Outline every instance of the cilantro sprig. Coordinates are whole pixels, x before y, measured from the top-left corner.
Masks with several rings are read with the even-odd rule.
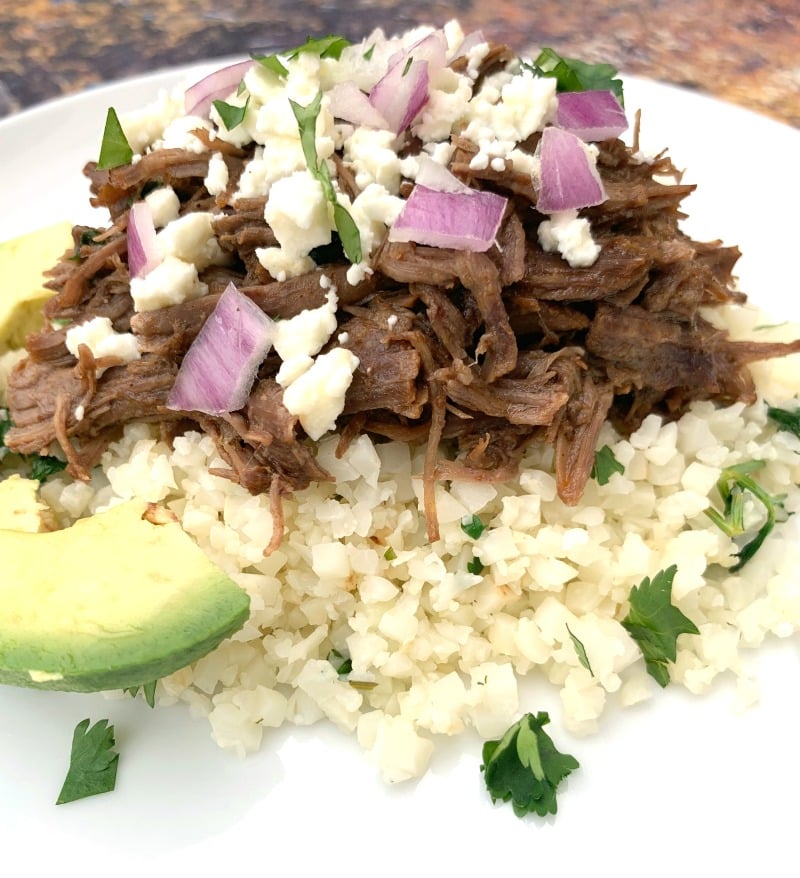
[[[577,638],[570,628],[568,624],[566,624],[566,629],[573,644],[579,661],[582,666],[589,671],[589,672],[594,677],[594,673],[591,667],[584,644],[579,638]]]
[[[463,518],[460,525],[462,531],[473,540],[477,540],[487,527],[476,514]]]
[[[762,460],[752,460],[725,468],[722,472],[716,486],[723,503],[722,512],[714,508],[707,509],[706,514],[726,535],[734,539],[743,537],[748,533],[744,518],[746,497],[748,493],[763,506],[765,515],[763,523],[752,538],[744,542],[739,549],[736,563],[730,568],[731,572],[738,572],[759,550],[779,519],[785,517],[785,511],[783,505],[783,495],[771,495],[755,481],[751,474],[763,468],[766,463]]]
[[[616,78],[618,70],[608,63],[589,63],[578,59],[561,56],[553,48],[545,47],[531,64],[523,62],[523,66],[533,70],[536,76],[555,77],[557,92],[572,92],[590,90],[612,91],[623,105],[623,84],[621,79]]]
[[[334,224],[339,236],[346,256],[351,263],[359,263],[362,258],[362,251],[360,235],[357,225],[344,206],[339,203],[330,175],[329,169],[326,161],[318,157],[316,145],[316,122],[321,108],[322,92],[320,91],[310,103],[303,106],[293,100],[289,101],[298,124],[302,149],[309,170],[320,183],[326,198],[333,207]]]
[[[111,106],[108,110],[97,165],[97,169],[110,169],[130,163],[133,157],[133,150],[128,141],[115,109]]]
[[[124,691],[132,697],[135,698],[141,689],[145,700],[150,708],[155,708],[155,699],[157,684],[157,680],[153,680],[140,686],[128,687]]]
[[[224,126],[229,131],[241,124],[245,117],[249,103],[249,97],[242,106],[230,104],[221,100],[214,100],[213,105],[219,115]]]
[[[777,425],[779,429],[790,432],[800,439],[800,409],[793,411],[772,406],[767,406],[767,416]]]
[[[677,639],[680,634],[699,634],[698,627],[671,602],[674,577],[677,571],[677,565],[672,565],[666,569],[658,572],[652,579],[645,577],[639,586],[634,586],[629,596],[630,609],[622,624],[641,649],[648,673],[664,688],[670,681],[668,662],[674,662],[677,655]]]
[[[520,817],[533,813],[543,817],[557,812],[556,792],[559,784],[580,765],[573,756],[559,752],[543,727],[551,721],[546,711],[535,714],[528,713],[510,727],[500,740],[484,742],[482,753],[483,762],[481,766],[486,786],[493,801],[511,802],[515,814]]]
[[[115,742],[114,728],[105,718],[91,726],[88,718],[78,723],[73,734],[69,768],[64,783],[55,804],[62,804],[113,790],[115,786],[119,754],[114,751]]]

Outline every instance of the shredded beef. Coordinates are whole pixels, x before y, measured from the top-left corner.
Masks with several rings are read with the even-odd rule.
[[[539,243],[536,179],[511,167],[471,168],[477,145],[456,136],[449,170],[469,185],[506,195],[509,203],[494,246],[484,253],[383,241],[374,252],[367,278],[355,286],[346,279],[349,266],[335,241],[315,254],[317,269],[285,281],[269,276],[257,253],[277,242],[264,217],[267,198],[234,198],[236,184],[251,152],[206,138],[207,149],[221,151],[231,179],[225,192],[212,197],[204,187],[210,153],[168,149],[151,151],[135,163],[104,171],[87,164],[93,204],[109,210],[112,223],[103,231],[75,227],[74,246],[49,273],[53,296],[44,308],[51,324],[27,340],[28,355],[10,377],[8,396],[14,426],[5,437],[9,447],[28,454],[61,445],[73,476],[85,479],[121,426],[133,420],[159,424],[165,437],[198,428],[212,437],[225,464],[215,472],[269,498],[277,526],[268,550],[276,548],[282,533],[281,501],[287,493],[329,479],[297,419],[283,406],[283,390],[274,378],[281,363],[275,354],[265,358],[244,409],[221,416],[169,410],[165,402],[184,355],[230,281],[275,320],[323,305],[328,287],[337,288],[339,326],[328,345],[346,346],[359,360],[338,424],[340,454],[358,434],[427,445],[424,466],[424,506],[431,540],[438,535],[434,487],[440,479],[506,480],[514,478],[521,455],[532,441],[553,445],[557,491],[566,504],[578,503],[590,474],[599,431],[607,419],[629,433],[651,412],[677,418],[693,400],[710,399],[722,404],[755,399],[748,363],[800,351],[800,345],[735,342],[701,315],[701,309],[745,299],[733,289],[732,273],[739,255],[737,248],[690,240],[679,228],[682,200],[695,188],[684,183],[666,155],[641,163],[621,140],[598,143],[598,169],[609,198],[583,213],[601,250],[593,266],[574,268],[558,253],[545,253]],[[180,211],[212,210],[215,234],[229,261],[201,272],[208,295],[168,307],[134,314],[128,270],[126,229],[130,204],[155,185],[171,185],[180,198]],[[75,358],[65,347],[66,328],[96,315],[110,318],[116,331],[135,333],[142,356],[129,364],[96,360],[86,347]],[[339,184],[351,197],[357,194],[356,176],[340,155],[334,156]],[[508,61],[508,49],[494,46],[481,67],[480,77]],[[535,134],[519,147],[533,153],[540,137]],[[418,152],[421,144],[410,142],[406,153]],[[413,184],[404,180],[400,192],[407,195]]]

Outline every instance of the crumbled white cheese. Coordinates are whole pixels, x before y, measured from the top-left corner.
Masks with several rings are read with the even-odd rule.
[[[90,350],[95,358],[112,357],[117,358],[123,363],[128,363],[141,357],[136,337],[131,333],[119,333],[114,330],[111,318],[97,316],[67,330],[65,339],[66,347],[77,358],[80,345],[86,345]],[[98,377],[105,370],[100,367],[97,371]]]
[[[213,214],[206,212],[191,212],[174,220],[159,232],[156,239],[159,250],[163,257],[172,256],[193,264],[199,271],[213,264],[224,264],[228,258],[219,245],[213,230]]]
[[[394,223],[403,207],[404,200],[398,196],[394,195],[377,183],[372,183],[357,195],[350,208],[350,215],[358,228],[361,240],[361,247],[364,260],[368,260],[373,250],[383,237],[387,228]],[[348,274],[348,281],[351,282]]]
[[[336,312],[338,301],[335,289],[330,289],[326,296],[326,303],[318,308],[304,310],[292,318],[279,321],[275,324],[273,343],[273,348],[283,361],[276,379],[281,386],[287,387],[311,366],[313,357],[319,352],[337,328]]]
[[[588,267],[595,263],[601,248],[592,237],[589,221],[585,218],[579,218],[576,209],[551,214],[550,219],[540,223],[538,230],[539,243],[546,252],[559,252],[572,267]]]
[[[184,111],[184,89],[177,89],[171,92],[161,89],[155,101],[136,110],[119,115],[119,121],[127,140],[135,155],[140,155],[150,146],[161,137],[169,124],[174,120],[182,116]]]
[[[155,189],[146,196],[144,200],[150,208],[153,222],[156,229],[162,228],[179,217],[180,201],[172,186],[163,186]]]
[[[446,141],[457,131],[463,121],[468,117],[470,100],[473,96],[473,82],[468,76],[459,74],[449,68],[445,68],[432,74],[429,90],[429,98],[418,119],[412,127],[412,132],[425,141]]]
[[[159,139],[153,143],[153,148],[166,149],[182,149],[192,153],[200,154],[208,150],[207,145],[192,132],[201,129],[211,133],[212,127],[208,120],[195,116],[182,116],[173,120],[167,125]]]
[[[282,272],[287,278],[312,269],[313,261],[307,256],[313,248],[330,242],[333,225],[328,203],[320,183],[306,168],[277,181],[273,184],[270,197],[266,205],[264,215],[280,246],[256,249],[256,254],[261,264],[275,278]]]
[[[317,440],[325,433],[335,428],[337,418],[343,410],[346,392],[352,381],[352,376],[359,364],[358,358],[346,348],[338,347],[317,357],[312,366],[284,390],[283,403],[288,411],[297,416],[303,428],[312,440]]]
[[[172,255],[167,255],[163,261],[145,276],[131,279],[130,289],[135,311],[140,312],[152,310],[176,304],[205,295],[208,291],[207,285],[199,280],[197,268],[194,264],[182,260]]]
[[[214,196],[221,194],[226,190],[229,180],[229,175],[228,168],[221,153],[215,151],[209,159],[207,175],[204,181],[204,185],[209,193]]]
[[[361,126],[354,128],[351,136],[344,142],[344,158],[352,167],[358,189],[364,189],[372,183],[377,183],[395,196],[399,191],[401,172],[401,162],[396,149],[397,145],[394,133],[388,130],[378,130]]]

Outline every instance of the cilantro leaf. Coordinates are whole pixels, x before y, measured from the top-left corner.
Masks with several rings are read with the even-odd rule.
[[[108,724],[108,720],[104,719],[89,727],[90,721],[88,718],[78,723],[74,731],[71,752],[69,769],[56,804],[62,804],[113,790],[115,785],[119,755],[113,750],[115,743],[113,726]]]
[[[245,117],[249,102],[249,97],[242,106],[231,105],[221,100],[214,100],[213,105],[217,111],[224,126],[229,131],[241,124]]]
[[[543,727],[551,720],[546,712],[540,712],[535,715],[528,713],[510,727],[500,741],[486,741],[483,746],[481,770],[492,801],[511,801],[514,812],[519,818],[531,813],[543,816],[557,813],[556,791],[558,786],[580,764],[573,756],[559,752]]]
[[[566,628],[577,654],[580,664],[589,671],[592,676],[594,676],[584,645],[573,633],[567,623]]]
[[[767,414],[770,419],[775,422],[779,429],[791,432],[800,439],[800,410],[791,411],[775,407],[768,406],[767,410]]]
[[[327,659],[334,667],[339,676],[346,676],[352,672],[352,659],[336,649],[331,649],[327,657]]]
[[[0,409],[0,461],[9,451],[5,443],[6,432],[13,426],[8,409]]]
[[[397,556],[396,552],[392,547],[388,547],[384,553],[384,560],[391,561],[396,560]]]
[[[290,98],[289,102],[298,124],[301,146],[309,170],[320,183],[326,198],[333,205],[334,224],[340,238],[345,254],[350,262],[357,263],[361,261],[363,255],[358,227],[344,206],[339,204],[331,178],[327,162],[319,159],[316,147],[316,122],[321,108],[322,92],[318,92],[313,100],[304,107]]]
[[[109,169],[130,163],[133,157],[133,151],[127,139],[115,109],[112,107],[108,109],[99,157],[97,163],[97,169]]]
[[[745,492],[749,492],[765,509],[765,520],[752,539],[747,541],[741,546],[737,555],[737,562],[730,568],[731,572],[738,572],[755,555],[781,516],[786,517],[782,501],[783,495],[774,496],[765,491],[754,479],[751,474],[766,465],[763,460],[754,460],[728,467],[723,470],[717,483],[717,489],[723,501],[723,511],[712,508],[706,510],[706,515],[727,535],[732,538],[744,536],[746,532],[744,520],[745,500]]]
[[[677,565],[672,565],[665,570],[660,571],[651,580],[646,576],[639,586],[634,586],[629,597],[630,609],[622,624],[641,649],[648,673],[664,688],[669,682],[669,671],[666,662],[674,662],[677,654],[677,638],[682,633],[699,634],[697,626],[676,607],[671,603],[672,587]]]
[[[141,689],[146,702],[150,708],[155,708],[155,696],[157,684],[157,680],[155,680],[139,686],[127,687],[124,691],[132,697],[135,698],[140,690]]]
[[[555,77],[558,92],[571,92],[589,90],[599,90],[612,91],[623,105],[623,85],[622,80],[615,78],[618,70],[608,63],[588,63],[579,59],[563,57],[551,48],[545,47],[531,64],[523,64],[539,76]]]
[[[30,477],[41,482],[45,481],[49,476],[62,471],[66,468],[67,464],[65,461],[53,456],[41,455],[30,457]]]
[[[350,41],[342,36],[332,34],[319,38],[308,37],[305,43],[293,49],[272,54],[264,55],[253,54],[251,57],[279,77],[287,76],[288,70],[281,60],[281,56],[287,60],[293,60],[303,52],[309,52],[317,54],[321,58],[332,58],[338,61],[344,48],[350,45]]]
[[[467,564],[467,571],[474,575],[480,575],[484,569],[484,565],[480,559],[474,556]]]
[[[485,529],[486,527],[481,520],[475,513],[470,517],[465,517],[461,522],[461,529],[466,535],[475,540],[479,538]]]
[[[602,448],[595,452],[595,460],[590,474],[601,486],[607,484],[614,473],[624,474],[625,468],[623,464],[616,458],[612,450],[608,445],[604,445]]]

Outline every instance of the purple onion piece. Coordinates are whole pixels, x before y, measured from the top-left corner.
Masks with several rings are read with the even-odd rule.
[[[150,208],[146,201],[141,201],[133,204],[129,212],[127,232],[128,267],[131,278],[143,278],[162,261],[156,238],[156,232]]]
[[[606,194],[600,177],[583,141],[574,134],[549,125],[543,132],[540,144],[541,167],[540,186],[536,209],[544,214],[586,207],[599,204],[606,200]]]
[[[214,100],[220,100],[225,98],[235,91],[244,76],[253,64],[253,60],[247,60],[229,65],[206,76],[186,90],[184,97],[184,107],[186,115],[207,117],[209,113]]]
[[[629,127],[624,109],[611,91],[597,90],[588,90],[581,92],[566,92],[559,94],[556,116],[556,126],[570,132],[587,142],[597,142],[618,137]]]
[[[271,347],[274,330],[274,322],[230,282],[184,357],[167,401],[167,408],[179,411],[197,411],[216,415],[240,410],[246,404],[258,369]]]

